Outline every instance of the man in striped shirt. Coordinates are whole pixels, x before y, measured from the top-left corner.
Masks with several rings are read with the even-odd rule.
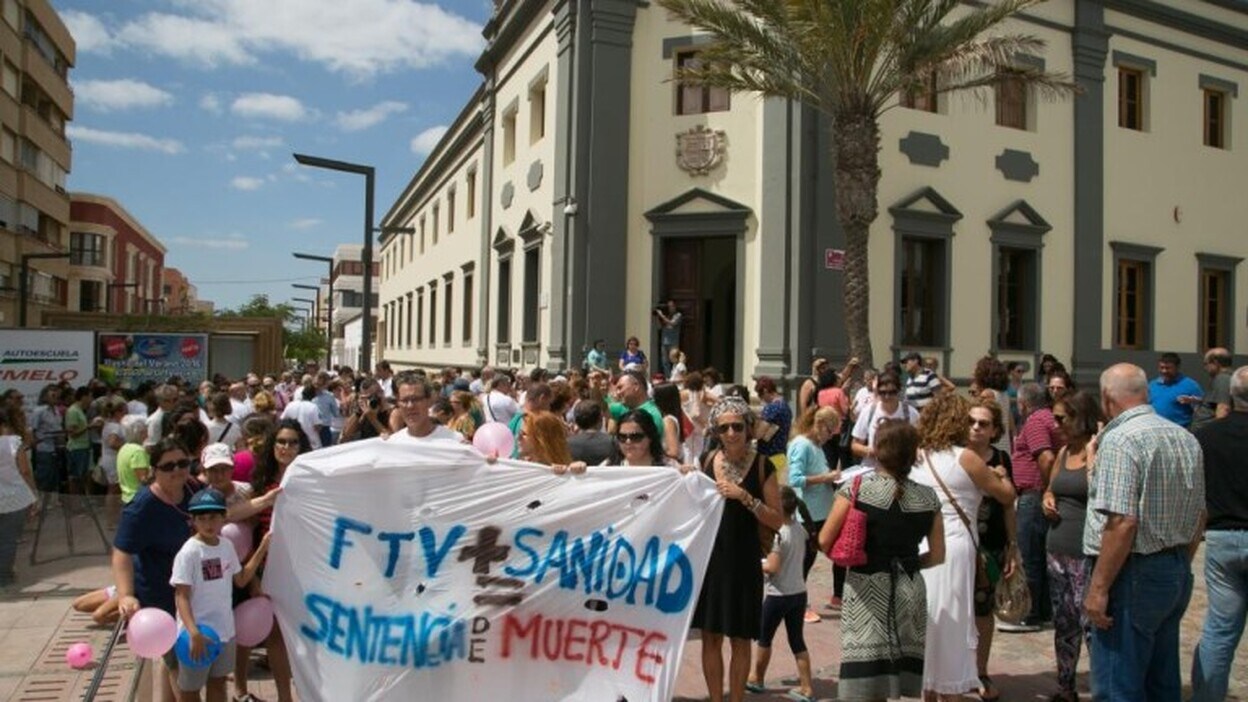
[[[1095,563],[1087,589],[1084,608],[1093,627],[1090,645],[1093,695],[1096,699],[1129,700],[1181,700],[1179,626],[1191,595],[1192,582],[1191,559],[1198,545],[1205,518],[1205,487],[1201,445],[1183,428],[1160,417],[1149,403],[1147,375],[1138,365],[1118,364],[1103,372],[1100,383],[1103,409],[1110,421],[1101,434],[1090,476],[1088,513],[1084,534],[1084,551]]]

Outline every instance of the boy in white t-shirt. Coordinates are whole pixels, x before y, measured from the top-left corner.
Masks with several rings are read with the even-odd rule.
[[[221,529],[226,523],[226,502],[222,492],[206,487],[191,498],[188,510],[192,516],[195,533],[181,548],[174,559],[170,584],[174,586],[179,629],[189,632],[191,660],[202,660],[210,640],[201,632],[201,626],[210,626],[220,639],[220,652],[210,665],[201,667],[181,665],[172,651],[165,655],[166,664],[176,672],[177,684],[183,700],[199,700],[199,691],[207,685],[209,700],[226,700],[226,678],[235,666],[234,619],[232,608],[232,586],[244,587],[251,581],[264,559],[269,543],[268,533],[251,556],[245,568],[241,564],[231,540],[220,538]]]

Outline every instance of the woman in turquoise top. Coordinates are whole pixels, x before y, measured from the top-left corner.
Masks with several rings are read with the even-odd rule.
[[[835,498],[836,484],[840,479],[841,472],[838,467],[829,467],[822,446],[839,432],[841,417],[833,407],[819,407],[811,406],[797,419],[787,450],[788,483],[806,505],[808,517],[807,530],[816,534],[820,532]],[[834,593],[839,598],[844,579],[844,569],[834,569]],[[815,551],[808,549],[805,556],[803,572],[805,578],[815,561]],[[819,621],[818,615],[808,608],[805,620],[811,622]]]

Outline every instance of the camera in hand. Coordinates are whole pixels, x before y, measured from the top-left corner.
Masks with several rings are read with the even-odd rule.
[[[369,405],[371,409],[377,409],[380,403],[380,399],[374,395],[369,398]]]

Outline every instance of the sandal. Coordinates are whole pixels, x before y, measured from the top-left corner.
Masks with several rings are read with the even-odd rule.
[[[265,701],[249,692],[239,695],[232,698],[233,702],[263,702]]]
[[[980,699],[984,702],[994,702],[1000,699],[1000,692],[996,689],[990,676],[985,674],[978,676],[981,684],[979,695]]]
[[[758,694],[766,692],[766,689],[763,684],[758,683],[751,681],[747,681],[745,685],[746,691],[751,693]]]
[[[814,702],[813,696],[807,695],[796,689],[791,689],[786,693],[786,697],[797,702]]]

